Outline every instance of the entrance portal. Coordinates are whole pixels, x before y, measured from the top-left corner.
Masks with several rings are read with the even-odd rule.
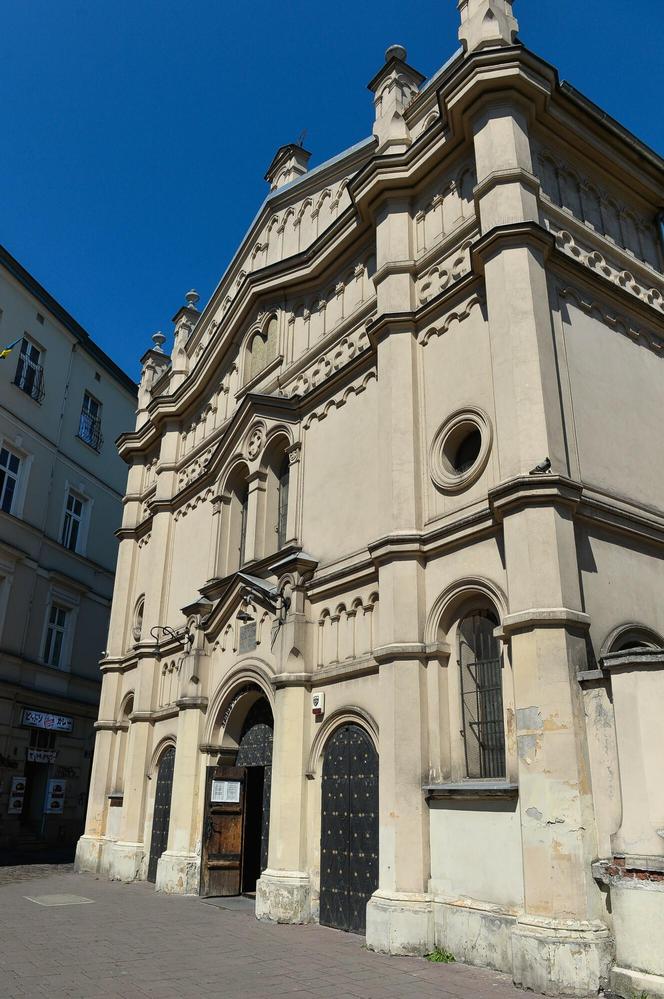
[[[366,904],[378,885],[378,755],[369,737],[360,726],[350,724],[339,728],[327,743],[323,767],[322,789],[320,916],[320,924],[364,935],[366,931]]]
[[[155,797],[149,862],[147,880],[152,883],[156,882],[158,860],[167,848],[170,817],[175,755],[175,747],[169,746],[162,755],[159,765]]]
[[[249,708],[243,723],[233,765],[215,765],[207,768],[205,810],[203,834],[200,895],[204,897],[227,896],[254,893],[258,879],[267,866],[272,759],[273,723],[271,708],[263,696]]]

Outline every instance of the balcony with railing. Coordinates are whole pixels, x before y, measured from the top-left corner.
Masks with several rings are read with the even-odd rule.
[[[21,354],[14,379],[14,384],[38,403],[42,402],[45,393],[44,384],[44,371],[42,365],[22,355]]]
[[[101,430],[101,418],[84,411],[82,411],[80,415],[78,432],[77,436],[85,443],[96,451],[100,451],[103,441],[103,436]]]

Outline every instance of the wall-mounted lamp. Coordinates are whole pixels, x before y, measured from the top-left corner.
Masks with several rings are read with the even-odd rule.
[[[177,640],[178,637],[175,631],[169,626],[155,626],[150,629],[150,634],[156,642],[157,648],[157,658],[160,658],[160,644],[159,635],[160,631],[164,636]]]

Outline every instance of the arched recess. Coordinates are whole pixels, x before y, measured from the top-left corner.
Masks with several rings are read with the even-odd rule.
[[[627,622],[616,627],[607,636],[601,646],[601,655],[638,648],[664,648],[664,639],[655,631],[637,622]]]
[[[221,521],[217,537],[216,575],[221,576],[228,575],[236,571],[244,564],[245,558],[249,501],[248,467],[243,460],[237,460],[228,472],[221,493],[221,508],[220,513]]]
[[[290,434],[285,430],[279,429],[270,435],[263,452],[261,466],[265,476],[265,488],[262,494],[258,512],[260,529],[259,550],[263,557],[273,554],[283,548],[287,540],[289,495],[290,489],[290,464],[288,450],[292,442]]]
[[[357,719],[334,727],[323,747],[321,794],[320,883],[320,924],[362,934],[366,932],[366,905],[378,886],[379,814],[379,759],[373,740],[364,725],[357,724]]]
[[[274,717],[271,700],[266,692],[248,672],[238,678],[218,704],[212,730],[217,739],[217,762],[207,767],[205,803],[201,849],[201,894],[205,896],[225,896],[255,891],[257,880],[268,865],[268,852]]]
[[[163,741],[160,751],[153,756],[153,765],[152,769],[156,776],[151,826],[150,845],[147,879],[151,883],[156,883],[158,861],[167,848],[170,823],[171,803],[176,749],[173,739]]]
[[[244,383],[252,382],[276,357],[278,350],[278,321],[276,315],[271,315],[260,328],[253,330],[247,338],[245,352],[244,375]]]
[[[517,762],[514,756],[514,695],[509,656],[495,633],[507,612],[507,599],[498,585],[482,577],[468,577],[454,582],[439,595],[428,616],[425,635],[427,644],[444,668],[437,673],[438,701],[440,708],[440,759],[431,759],[431,766],[446,780],[483,779],[516,779]]]
[[[350,706],[334,710],[321,724],[312,742],[308,760],[306,775],[308,779],[314,779],[320,775],[322,764],[324,746],[336,729],[348,724],[354,724],[364,729],[371,740],[377,753],[379,748],[379,729],[377,723],[371,714],[363,708],[356,706]]]
[[[119,727],[116,733],[116,754],[112,794],[119,797],[123,795],[124,791],[127,750],[131,720],[131,716],[134,706],[134,692],[130,691],[123,697],[119,715]]]

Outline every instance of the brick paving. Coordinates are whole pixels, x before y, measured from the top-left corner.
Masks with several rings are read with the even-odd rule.
[[[122,884],[77,874],[63,864],[55,868],[0,868],[0,996],[4,999],[103,999],[176,999],[182,997],[222,997],[226,999],[278,999],[289,996],[299,999],[407,999],[436,996],[442,999],[513,999],[524,994],[515,989],[507,976],[458,964],[436,965],[422,959],[377,955],[365,949],[362,938],[314,925],[292,927],[259,922],[245,909],[232,911],[205,904],[196,898],[158,894],[147,883]],[[25,898],[59,894],[82,896],[94,903],[44,907]]]

